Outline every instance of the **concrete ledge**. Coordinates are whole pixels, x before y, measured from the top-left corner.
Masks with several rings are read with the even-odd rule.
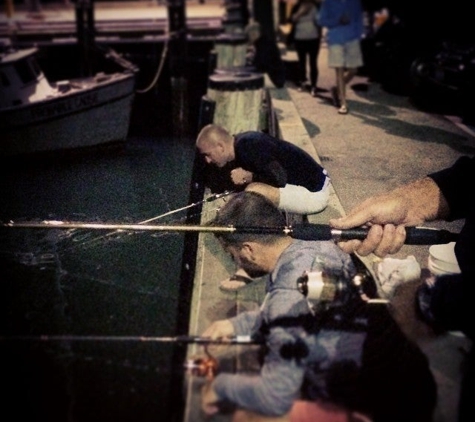
[[[262,302],[264,294],[264,285],[263,280],[258,280],[240,291],[230,293],[219,290],[219,282],[233,274],[236,269],[230,257],[225,254],[213,234],[200,234],[193,291],[190,319],[190,334],[200,335],[213,321],[229,318],[243,311],[257,309]],[[219,371],[230,372],[245,371],[250,372],[260,370],[257,361],[256,346],[214,346],[210,351],[219,361]],[[185,381],[187,403],[184,420],[186,422],[209,422],[201,411],[201,388],[206,380],[196,376],[189,375]],[[217,209],[225,203],[225,197],[215,201],[205,203],[201,224],[207,222],[213,218]],[[203,346],[193,345],[188,348],[188,358],[203,354]],[[226,422],[231,420],[231,415],[220,414],[213,417],[213,422]],[[208,191],[205,196],[209,195]]]

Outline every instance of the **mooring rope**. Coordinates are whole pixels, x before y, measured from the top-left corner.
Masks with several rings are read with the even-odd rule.
[[[149,86],[141,90],[138,89],[134,92],[141,94],[147,93],[149,91],[155,86],[162,72],[166,57],[168,53],[168,51],[169,37],[164,44],[164,47],[163,47],[161,59],[155,75],[152,81],[149,85]]]

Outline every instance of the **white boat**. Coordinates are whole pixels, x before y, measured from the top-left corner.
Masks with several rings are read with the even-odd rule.
[[[0,156],[7,156],[91,147],[125,140],[128,134],[131,112],[135,91],[135,74],[137,69],[131,66],[123,71],[109,74],[101,73],[88,77],[51,82],[46,77],[38,65],[36,58],[37,48],[10,50],[0,53]]]

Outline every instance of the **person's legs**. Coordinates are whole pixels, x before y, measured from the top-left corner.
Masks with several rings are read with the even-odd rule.
[[[318,84],[319,71],[318,64],[318,59],[320,51],[321,43],[321,36],[317,39],[316,44],[315,62],[316,64],[316,87]]]
[[[340,102],[340,107],[338,111],[341,114],[347,114],[348,110],[346,95],[346,87],[348,84],[354,77],[357,73],[357,69],[363,64],[360,40],[354,40],[340,46],[338,59],[339,61],[336,66],[336,80],[338,95]]]
[[[340,86],[342,86],[343,82],[342,83],[344,64],[343,45],[337,44],[331,44],[328,48],[328,66],[335,69],[335,86],[331,88],[331,93],[333,102],[336,107],[340,107],[341,103],[340,102],[341,93],[340,92]]]
[[[246,187],[246,191],[252,191],[261,194],[270,200],[279,210],[291,213],[303,215],[318,213],[325,209],[328,204],[330,189],[330,180],[327,178],[323,187],[319,192],[312,192],[302,186],[288,184],[282,188],[278,188],[262,183],[251,183]]]
[[[344,60],[343,67],[354,70],[354,74],[356,74],[356,70],[363,65],[363,60],[360,41],[358,40],[354,40],[349,42],[344,45]]]
[[[344,79],[344,68],[340,67],[339,67],[335,69],[336,83],[336,87],[339,105],[339,111],[340,113],[344,113],[347,109],[346,94],[346,85]]]
[[[303,41],[296,40],[295,43],[295,49],[297,54],[298,60],[298,83],[300,87],[302,87],[306,80],[306,53],[305,46]]]
[[[316,91],[318,76],[318,67],[317,60],[319,45],[319,39],[309,41],[308,49],[309,63],[310,75],[311,91],[312,95],[316,95]]]
[[[316,192],[312,192],[302,186],[299,186],[287,184],[284,188],[279,188],[279,194],[280,198],[278,208],[283,211],[294,214],[305,215],[318,213],[324,210],[328,204],[330,193],[330,182],[328,177],[322,189]]]
[[[248,185],[245,190],[258,193],[264,196],[270,200],[276,207],[279,207],[280,197],[280,193],[278,188],[262,183],[257,183],[255,182]]]
[[[355,77],[357,73],[357,69],[355,68],[349,68],[345,70],[344,74],[344,78],[343,78],[345,85],[348,85],[351,80]]]
[[[345,44],[343,50],[344,67],[345,71],[344,70],[342,78],[343,88],[343,94],[341,97],[341,107],[339,113],[346,114],[348,110],[347,106],[346,97],[346,88],[350,81],[356,76],[358,68],[363,64],[362,54],[361,49],[360,40],[354,40]]]
[[[345,69],[341,68],[336,68],[337,76],[336,74],[338,94],[340,104],[339,113],[342,114],[346,114],[348,111],[346,96],[346,89],[348,84],[354,77],[358,73],[356,68]]]

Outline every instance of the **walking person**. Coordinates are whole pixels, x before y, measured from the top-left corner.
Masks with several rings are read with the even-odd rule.
[[[357,73],[359,67],[363,66],[363,58],[361,48],[361,40],[364,32],[363,15],[362,5],[360,0],[323,0],[320,9],[318,21],[321,26],[327,28],[328,60],[328,66],[335,69],[336,85],[331,90],[333,100],[340,114],[348,114],[348,109],[346,94],[346,90],[347,86]]]
[[[293,26],[293,40],[298,59],[298,82],[299,90],[306,90],[307,74],[307,70],[309,70],[310,92],[312,96],[317,96],[318,67],[318,56],[320,48],[322,30],[321,26],[317,24],[318,8],[318,2],[315,0],[300,0],[291,8],[290,20]]]

